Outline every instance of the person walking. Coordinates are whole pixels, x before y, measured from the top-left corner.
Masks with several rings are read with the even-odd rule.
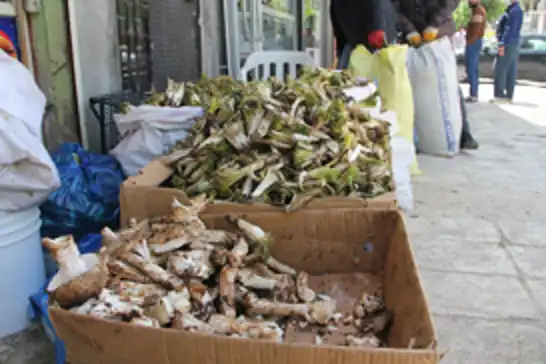
[[[486,9],[481,5],[480,0],[468,0],[469,7],[472,11],[466,34],[465,62],[470,88],[469,97],[465,100],[468,102],[478,102],[479,75],[479,62],[486,25]]]
[[[521,30],[523,22],[523,10],[517,0],[511,0],[511,4],[508,5],[498,24],[496,34],[498,42],[498,52],[495,60],[494,69],[494,98],[491,102],[498,103],[512,102],[517,78],[517,74],[520,44],[521,40]]]
[[[392,43],[396,37],[396,26],[394,9],[390,1],[380,0],[371,0],[363,2],[360,0],[332,0],[330,7],[330,16],[332,24],[334,36],[336,40],[336,51],[338,58],[338,69],[344,69],[348,67],[351,53],[353,49],[359,45],[364,45],[368,50],[373,51],[381,48],[387,43]]]

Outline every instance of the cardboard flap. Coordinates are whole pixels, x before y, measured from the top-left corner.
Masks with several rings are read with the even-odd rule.
[[[164,182],[173,174],[174,170],[160,160],[156,159],[142,169],[138,175],[129,177],[124,183],[124,185],[131,186],[159,186]]]

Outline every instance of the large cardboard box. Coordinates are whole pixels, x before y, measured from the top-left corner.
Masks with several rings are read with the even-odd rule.
[[[157,206],[162,206],[171,201],[174,196],[182,202],[187,202],[187,196],[180,190],[162,187],[163,183],[169,179],[173,173],[173,169],[166,165],[158,158],[143,169],[139,175],[128,178],[121,187],[120,196],[121,219],[123,224],[133,217],[139,219],[145,217],[148,213],[157,214]],[[304,209],[319,210],[330,208],[363,208],[361,207],[394,210],[398,208],[395,193],[389,193],[382,196],[368,200],[332,197],[316,199],[310,202]],[[208,212],[215,212],[232,211],[235,205],[241,211],[282,211],[282,208],[263,204],[246,205],[229,203],[216,203],[209,205]],[[137,208],[129,209],[129,205],[134,206],[133,201],[138,200],[141,205]]]
[[[328,274],[343,277],[353,273],[378,278],[383,287],[387,307],[394,312],[394,321],[388,337],[389,349],[368,350],[298,344],[283,344],[194,334],[167,329],[152,329],[105,321],[56,309],[49,310],[58,334],[65,344],[70,364],[247,364],[338,364],[437,364],[440,356],[434,351],[436,335],[401,214],[397,211],[360,208],[305,209],[289,215],[278,211],[264,211],[259,208],[248,207],[241,213],[237,205],[220,212],[206,212],[202,216],[210,228],[232,228],[226,220],[226,213],[242,216],[271,233],[274,239],[271,253],[280,260],[318,277]],[[133,215],[143,218],[168,213],[171,199],[177,194],[171,190],[160,190],[159,192],[144,194],[146,201],[135,199],[126,202],[122,212],[127,216]],[[341,295],[354,302],[365,287],[363,282],[356,285],[344,279],[334,282]]]

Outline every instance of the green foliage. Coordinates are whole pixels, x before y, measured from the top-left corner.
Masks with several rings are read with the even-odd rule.
[[[502,14],[506,6],[505,0],[482,0],[482,3],[486,10],[487,14],[487,21],[491,23],[496,21]],[[468,5],[468,2],[463,0],[453,14],[454,19],[457,25],[457,28],[462,27],[466,27],[469,23],[471,11]]]

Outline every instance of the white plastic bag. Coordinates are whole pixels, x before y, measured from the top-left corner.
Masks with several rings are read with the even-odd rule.
[[[400,208],[408,212],[412,211],[414,206],[412,183],[411,182],[411,166],[413,162],[415,154],[415,150],[414,145],[399,135],[391,137],[392,162],[392,166],[394,177],[396,190],[396,197]]]
[[[453,156],[459,152],[459,144],[462,127],[462,121],[458,89],[457,70],[455,56],[449,39],[445,37],[416,49],[411,48],[408,53],[407,67],[414,94],[415,124],[418,137],[418,146],[421,152],[441,156]]]
[[[411,167],[415,157],[415,149],[413,143],[408,142],[404,137],[400,135],[400,126],[398,122],[394,111],[379,112],[376,108],[369,108],[370,115],[376,119],[386,121],[390,123],[390,128],[392,159],[392,167],[396,190],[396,197],[399,207],[408,212],[413,210],[414,203],[413,200],[413,191],[411,181]]]
[[[120,163],[126,175],[131,176],[138,174],[139,170],[166,152],[178,141],[186,138],[188,130],[194,125],[196,119],[203,115],[203,109],[199,107],[183,107],[179,108],[167,107],[160,107],[149,105],[143,105],[132,108],[127,114],[114,116],[119,131],[124,137],[120,143],[110,152]]]
[[[24,65],[8,56],[0,50],[0,75],[3,85],[0,89],[0,211],[16,211],[37,206],[43,202],[51,192],[60,186],[60,182],[57,170],[42,142],[42,124],[46,98],[37,85],[33,77]]]

